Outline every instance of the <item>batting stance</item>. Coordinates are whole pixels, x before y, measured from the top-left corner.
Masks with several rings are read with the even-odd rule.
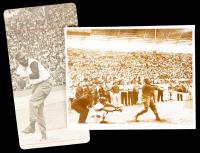
[[[147,112],[149,108],[150,107],[154,114],[155,114],[157,122],[158,121],[160,121],[160,118],[157,111],[156,106],[154,103],[153,99],[154,91],[154,90],[159,88],[156,87],[151,85],[151,81],[148,79],[144,79],[144,83],[145,83],[143,87],[142,88],[142,102],[144,105],[144,109],[136,115],[135,119],[137,122],[138,120],[139,122],[138,117],[141,115]]]
[[[35,132],[35,124],[37,123],[42,136],[42,140],[46,140],[47,139],[46,132],[46,126],[43,112],[44,106],[44,101],[49,94],[51,90],[52,86],[50,82],[50,76],[49,72],[45,69],[43,65],[42,65],[36,60],[29,58],[28,57],[28,56],[21,52],[18,52],[14,58],[18,61],[19,65],[17,69],[17,74],[20,78],[25,77],[29,80],[30,85],[32,85],[32,93],[31,97],[29,101],[29,126],[22,131],[22,132],[26,134],[33,133]]]

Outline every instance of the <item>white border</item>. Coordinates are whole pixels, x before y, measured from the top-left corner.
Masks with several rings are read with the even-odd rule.
[[[23,136],[19,130],[19,123],[18,121],[16,99],[14,98],[18,97],[14,95],[14,90],[13,93],[14,102],[15,110],[15,120],[16,120],[18,136],[19,146],[22,150],[30,149],[34,149],[50,147],[54,147],[71,145],[87,143],[90,141],[90,135],[88,130],[80,131],[79,130],[77,135],[77,131],[72,131],[68,129],[65,127],[52,130],[47,130],[47,140],[45,141],[40,141],[38,137],[39,133],[37,131],[34,135],[30,136],[32,135]],[[57,7],[61,6],[68,7],[72,9],[71,13],[72,12],[74,11],[74,19],[73,24],[78,27],[78,21],[76,4],[72,2],[62,2],[64,3],[59,3],[44,5],[36,6],[24,7],[20,8],[8,9],[4,10],[3,14],[5,23],[5,27],[7,42],[7,44],[13,40],[8,41],[8,36],[7,21],[9,11],[18,11],[26,9],[30,9],[32,8],[37,9],[45,7],[45,8],[52,7]],[[23,103],[19,105],[21,107],[19,108],[24,107],[24,103]],[[8,45],[8,54],[10,54],[10,48]],[[62,103],[63,103],[66,97],[63,96]],[[12,66],[9,60],[9,64],[10,68]],[[29,97],[29,95],[25,95],[22,97]],[[12,75],[11,73],[11,77],[12,79]],[[65,114],[62,115],[66,115],[66,112]],[[25,102],[28,103],[28,101]],[[46,102],[45,105],[47,104]]]
[[[171,25],[169,26],[131,26],[107,27],[64,27],[65,45],[66,66],[66,93],[68,93],[69,87],[68,89],[67,81],[69,81],[69,73],[67,72],[68,68],[67,55],[67,34],[66,34],[68,29],[72,30],[75,29],[81,30],[104,29],[178,29],[182,28],[187,29],[192,29],[192,53],[193,77],[193,86],[192,90],[193,104],[193,123],[194,124],[185,126],[181,125],[168,125],[166,126],[165,124],[153,125],[143,127],[143,125],[131,124],[130,123],[124,124],[97,124],[91,124],[93,123],[87,124],[81,124],[75,123],[77,124],[68,123],[68,114],[69,116],[68,109],[68,103],[67,106],[67,128],[74,129],[80,129],[99,130],[118,130],[122,129],[133,130],[146,130],[157,129],[155,130],[164,129],[196,129],[196,97],[195,76],[195,29],[195,25]],[[66,99],[67,101],[68,97],[67,95]]]

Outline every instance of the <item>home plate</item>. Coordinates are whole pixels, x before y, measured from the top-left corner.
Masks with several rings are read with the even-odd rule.
[[[105,121],[100,121],[101,124],[115,124],[113,122]]]

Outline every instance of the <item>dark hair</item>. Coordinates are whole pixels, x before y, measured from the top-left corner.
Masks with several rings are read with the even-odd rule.
[[[18,60],[21,58],[25,56],[25,53],[21,52],[17,52],[15,55],[15,59]]]
[[[145,78],[144,81],[146,84],[150,84],[151,81],[147,78]]]

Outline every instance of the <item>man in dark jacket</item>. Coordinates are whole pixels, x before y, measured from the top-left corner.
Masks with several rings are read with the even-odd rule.
[[[72,103],[72,106],[71,106],[76,112],[80,114],[79,119],[79,121],[77,122],[81,123],[85,123],[89,112],[89,108],[90,108],[93,102],[92,93],[91,94],[88,90],[88,92],[86,92],[81,95],[78,96],[80,97],[76,97]]]

